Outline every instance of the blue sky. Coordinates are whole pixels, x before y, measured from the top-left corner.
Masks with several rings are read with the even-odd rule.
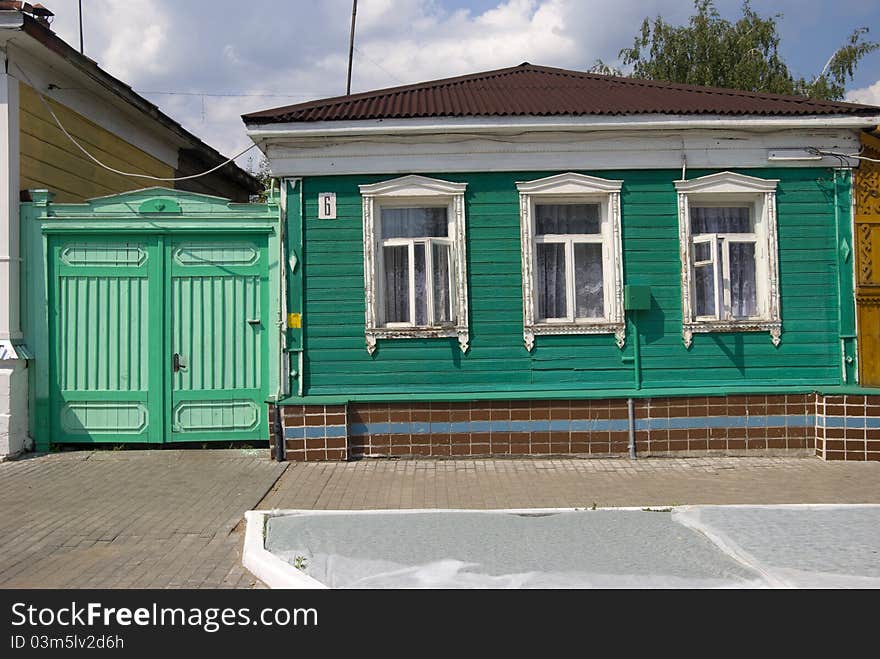
[[[249,143],[239,117],[240,113],[344,93],[351,0],[185,0],[83,0],[86,54],[154,102],[196,134],[227,154],[234,153]],[[614,65],[620,48],[630,45],[643,17],[661,15],[669,22],[684,23],[693,11],[692,0],[359,0],[353,91],[359,91],[513,65],[524,61],[567,68],[588,69],[598,57]],[[880,0],[753,0],[752,7],[762,15],[780,13],[781,52],[794,73],[809,76],[821,70],[828,58],[858,25],[872,27],[871,37],[880,41]],[[848,89],[856,100],[880,105],[880,51],[864,59]],[[76,0],[50,0],[43,2],[57,14],[53,28],[71,44],[78,45]],[[716,0],[720,12],[729,19],[740,15],[741,0]],[[193,92],[231,93],[235,96],[198,96]]]

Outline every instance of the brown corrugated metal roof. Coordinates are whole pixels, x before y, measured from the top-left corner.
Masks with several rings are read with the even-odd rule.
[[[515,67],[338,97],[317,100],[243,115],[248,124],[431,117],[627,115],[652,114],[699,115],[870,115],[880,113],[879,107],[804,98],[600,75],[522,63]]]

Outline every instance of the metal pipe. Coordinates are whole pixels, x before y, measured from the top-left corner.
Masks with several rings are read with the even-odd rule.
[[[635,430],[634,401],[631,397],[627,399],[628,419],[629,443],[629,447],[628,445],[630,459],[636,459]]]
[[[637,320],[638,311],[632,311],[630,315],[633,329],[633,358],[634,380],[634,385],[636,390],[642,389],[641,368],[640,345],[639,330]]]
[[[281,462],[286,461],[286,450],[284,438],[284,430],[282,420],[282,407],[276,404],[275,409],[275,457],[276,461]]]
[[[79,0],[78,6],[79,28],[79,49],[81,54],[84,54],[83,26],[82,7],[82,0]]]
[[[357,0],[353,0],[352,7],[352,12],[350,34],[347,81],[346,95],[351,95],[351,81],[352,71],[353,55],[355,31],[357,4]]]

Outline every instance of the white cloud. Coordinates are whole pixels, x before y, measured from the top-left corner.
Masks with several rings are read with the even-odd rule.
[[[846,100],[853,102],[876,106],[880,106],[880,79],[876,82],[868,87],[853,90],[847,93]]]
[[[235,92],[236,96],[144,94],[185,127],[222,152],[231,155],[249,144],[239,114],[344,93],[352,1],[202,0],[84,0],[86,54],[138,91]],[[668,22],[683,23],[692,12],[692,3],[678,0],[503,0],[476,3],[483,9],[451,8],[450,0],[359,0],[353,92],[515,65],[523,61],[584,70],[599,58],[616,65],[619,48],[630,44],[644,17],[662,14]],[[71,44],[78,44],[76,0],[55,0],[49,5],[57,15],[53,28]],[[718,0],[721,12],[738,12],[741,0]],[[772,13],[763,0],[754,0],[760,14]],[[788,7],[796,0],[774,0]]]

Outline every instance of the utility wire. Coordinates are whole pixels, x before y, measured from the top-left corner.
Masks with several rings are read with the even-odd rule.
[[[47,99],[24,71],[15,63],[16,67],[28,83],[36,92],[58,127],[67,138],[87,157],[102,168],[122,176],[139,178],[162,182],[175,182],[196,179],[212,173],[220,169],[257,146],[256,142],[226,161],[210,169],[197,174],[181,177],[158,177],[150,175],[123,171],[107,165],[94,156],[73,137],[61,123]]]

